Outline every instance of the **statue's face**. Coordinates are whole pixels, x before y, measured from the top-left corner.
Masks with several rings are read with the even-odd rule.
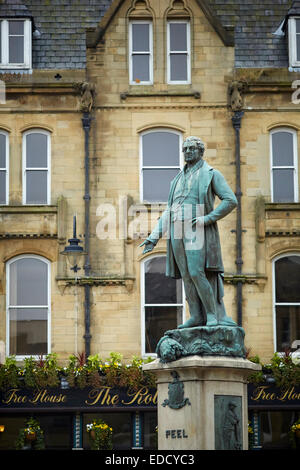
[[[190,163],[195,162],[201,159],[203,155],[202,151],[198,147],[195,141],[187,141],[183,143],[183,148],[184,158],[186,163]]]

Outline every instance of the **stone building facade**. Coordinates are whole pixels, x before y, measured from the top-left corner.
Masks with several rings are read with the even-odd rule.
[[[0,12],[8,55],[19,39],[28,49],[29,63],[2,62],[1,73],[5,88],[5,102],[1,103],[0,126],[3,145],[2,190],[0,238],[0,338],[6,349],[6,355],[45,352],[55,352],[65,360],[69,354],[84,351],[106,357],[112,351],[121,352],[125,358],[152,353],[156,335],[182,315],[188,315],[183,295],[174,300],[147,298],[148,278],[167,289],[174,289],[161,276],[166,241],[161,240],[149,258],[143,256],[139,245],[148,234],[165,206],[165,195],[155,193],[163,175],[168,179],[182,167],[181,142],[189,135],[201,136],[206,146],[205,157],[208,163],[222,172],[240,200],[239,208],[219,223],[225,270],[225,304],[229,315],[245,328],[246,346],[267,361],[275,350],[291,345],[300,333],[297,294],[290,301],[286,296],[279,312],[274,297],[274,262],[284,255],[294,257],[283,263],[286,269],[292,263],[293,277],[298,275],[299,225],[297,154],[298,110],[297,91],[298,64],[291,64],[292,20],[298,13],[298,3],[276,2],[252,3],[246,12],[240,2],[165,0],[87,1],[37,2],[1,1]],[[12,262],[32,258],[45,263],[48,291],[41,304],[38,295],[31,306],[27,297],[22,304],[22,261],[19,267]],[[61,254],[71,235],[74,214],[77,222],[77,234],[89,252],[81,271],[73,273]],[[293,155],[280,184],[280,167],[270,166],[272,148],[278,140],[278,145],[288,146]],[[155,159],[156,148],[169,145],[176,155],[158,163]],[[34,150],[48,161],[41,166],[30,167],[30,138]],[[35,346],[26,328],[35,319],[35,312],[40,325],[34,332],[40,338]],[[288,194],[276,194],[275,184],[294,185]],[[16,297],[13,292],[15,270],[20,276],[20,292]],[[28,336],[18,345],[18,334]],[[34,277],[28,285],[33,291]]]
[[[13,355],[20,361],[27,357],[56,352],[63,365],[71,354],[98,355],[105,360],[113,350],[121,353],[127,362],[134,356],[153,356],[156,343],[165,330],[174,328],[188,313],[181,282],[168,279],[164,276],[166,241],[161,239],[151,255],[143,255],[140,244],[150,232],[166,205],[167,184],[183,166],[181,144],[188,135],[196,135],[205,142],[205,161],[222,172],[238,199],[238,208],[218,223],[224,260],[225,302],[227,313],[246,331],[245,343],[250,355],[258,355],[266,363],[275,351],[296,350],[300,339],[300,299],[299,294],[300,224],[298,156],[300,63],[299,40],[300,2],[288,0],[241,1],[197,0],[1,0],[0,5],[1,47],[0,90],[0,359]],[[91,417],[89,410],[81,406],[74,412],[67,409],[39,408],[52,448],[70,447],[89,448],[81,430]],[[154,399],[150,408],[105,409],[107,420],[127,430],[116,448],[151,447],[156,417]],[[261,403],[263,443],[275,442],[288,420],[292,421],[300,407],[290,405],[286,415],[273,413]],[[80,271],[69,264],[62,253],[76,235],[85,253],[78,261]],[[250,404],[254,426],[260,429],[255,399]],[[8,406],[1,417],[12,423]],[[19,425],[13,424],[10,440]],[[102,405],[92,411],[102,414]],[[20,409],[19,423],[26,411]],[[65,432],[59,437],[58,428]],[[71,428],[75,437],[69,438]]]

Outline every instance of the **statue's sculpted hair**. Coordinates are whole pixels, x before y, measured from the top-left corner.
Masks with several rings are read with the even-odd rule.
[[[203,156],[205,150],[205,146],[203,142],[200,138],[193,136],[188,136],[183,143],[183,146],[185,142],[187,142],[192,141],[196,143],[198,148],[201,150]]]

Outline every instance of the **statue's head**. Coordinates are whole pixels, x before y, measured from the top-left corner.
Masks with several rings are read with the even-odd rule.
[[[205,149],[205,146],[203,142],[200,138],[193,136],[189,136],[191,137],[187,137],[183,143],[183,147],[182,148],[184,155],[185,160],[187,163],[197,161],[201,159],[203,157]]]

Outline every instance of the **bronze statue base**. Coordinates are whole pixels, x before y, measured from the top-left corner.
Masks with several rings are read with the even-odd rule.
[[[179,329],[166,331],[164,335],[159,341],[156,348],[156,352],[161,362],[165,363],[174,361],[181,358],[194,355],[205,356],[226,356],[246,358],[246,350],[244,344],[244,339],[245,333],[243,328],[237,326],[233,327],[217,325],[218,326],[203,326]]]

